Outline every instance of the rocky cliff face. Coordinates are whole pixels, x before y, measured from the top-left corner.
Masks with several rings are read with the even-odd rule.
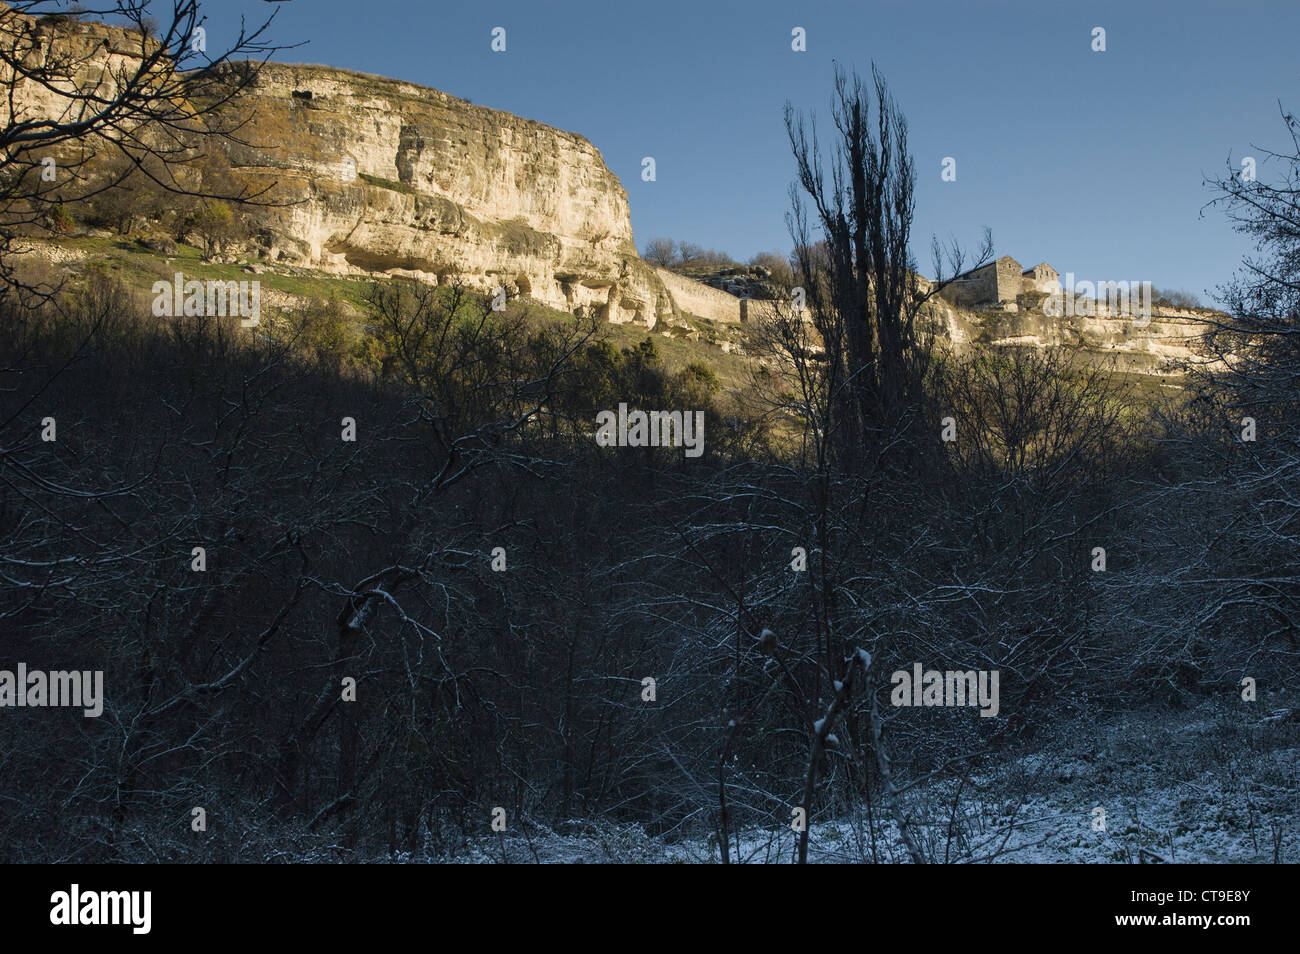
[[[254,215],[269,259],[333,270],[397,273],[439,282],[458,279],[481,290],[499,287],[569,312],[650,326],[675,312],[672,296],[635,250],[626,192],[593,145],[583,137],[404,82],[324,67],[267,65],[243,106],[253,117],[241,136],[248,143],[224,147],[234,169],[260,183],[276,181],[275,199],[292,204],[258,210]]]
[[[1208,360],[1200,353],[1199,342],[1206,330],[1206,320],[1214,316],[1208,309],[1188,310],[1160,307],[1142,324],[1130,317],[1108,314],[1105,305],[1094,306],[1100,315],[1049,316],[1040,308],[1015,312],[1001,311],[979,314],[945,302],[937,306],[941,336],[946,337],[959,352],[987,346],[1030,346],[1035,347],[1078,346],[1112,364],[1118,370],[1160,376],[1182,373],[1187,366]]]
[[[249,118],[236,141],[220,146],[234,173],[258,189],[275,182],[274,205],[245,210],[263,255],[271,260],[339,272],[397,273],[442,282],[456,278],[484,292],[499,287],[569,312],[648,326],[678,313],[669,290],[635,250],[626,192],[591,143],[582,137],[409,83],[326,67],[267,64],[238,109]],[[135,32],[75,18],[34,19],[5,10],[0,31],[34,39],[32,57],[74,55],[78,62],[77,86],[100,84],[100,92],[110,93],[118,71],[130,71],[155,43]],[[36,84],[26,83],[15,92],[23,117],[55,117],[63,103]]]
[[[274,184],[266,199],[275,203],[248,208],[257,254],[273,262],[343,273],[398,274],[439,283],[459,281],[484,292],[500,288],[574,314],[647,327],[687,314],[728,323],[744,320],[746,299],[761,296],[747,277],[731,269],[698,282],[645,264],[636,253],[626,192],[590,141],[578,135],[474,104],[416,84],[322,66],[266,64],[238,109],[249,118],[237,140],[220,144],[226,163],[256,191]],[[979,317],[954,305],[939,320],[945,334],[958,348],[1002,344],[1078,344],[1116,356],[1125,369],[1161,374],[1194,357],[1190,346],[1199,329],[1192,314],[1161,314],[1145,329],[1115,318],[1050,318],[1036,313]],[[0,23],[0,41],[33,35],[32,57],[73,54],[83,67],[77,81],[110,93],[119,70],[130,70],[154,41],[115,27],[65,18],[36,21],[9,12]],[[60,98],[28,82],[16,90],[17,109],[24,118],[55,115]],[[8,118],[9,103],[0,103],[0,115]]]
[[[9,57],[21,60],[26,69],[33,71],[49,70],[54,75],[75,73],[75,88],[109,99],[119,91],[119,76],[133,74],[146,56],[157,52],[158,41],[134,32],[96,22],[54,16],[37,19],[16,13],[6,4],[0,1],[0,41]],[[13,98],[0,97],[0,122],[45,118],[71,121],[79,118],[70,111],[68,99],[29,77],[15,77],[13,68],[6,62],[0,66],[0,81],[6,89],[13,87]],[[55,82],[59,86],[73,86]]]

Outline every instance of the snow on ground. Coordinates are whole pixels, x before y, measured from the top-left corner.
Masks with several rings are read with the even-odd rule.
[[[1194,710],[1128,714],[1099,726],[1086,719],[1060,728],[1033,751],[1005,759],[966,781],[953,809],[958,783],[950,778],[910,790],[905,801],[913,830],[932,860],[956,862],[1033,863],[1260,863],[1300,861],[1300,719],[1267,719],[1280,701],[1269,704],[1208,703]],[[706,863],[720,860],[714,836],[669,842],[648,835],[640,826],[574,821],[558,832],[531,823],[511,832],[468,839],[460,849],[436,858],[399,857],[391,860],[472,863]],[[809,860],[822,863],[905,862],[910,860],[884,805],[873,805],[875,825],[869,825],[865,809],[811,826]],[[732,843],[731,860],[749,863],[790,863],[795,849],[795,833],[786,826],[746,830]]]

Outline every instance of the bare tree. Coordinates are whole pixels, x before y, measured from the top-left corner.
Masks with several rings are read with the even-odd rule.
[[[215,137],[235,138],[246,121],[232,105],[254,80],[259,65],[280,48],[266,39],[276,12],[257,24],[241,23],[237,35],[221,48],[208,47],[206,5],[200,0],[118,0],[76,8],[77,19],[69,20],[70,5],[62,0],[29,0],[0,7],[0,281],[12,292],[17,286],[13,239],[24,230],[40,226],[51,204],[73,207],[121,182],[127,174],[140,174],[168,193],[234,201],[255,201],[266,191],[216,195],[198,186],[185,169],[202,156],[203,143]],[[127,26],[96,25],[104,35],[102,43],[77,42],[77,29],[109,17]],[[114,157],[118,174],[106,177],[89,174],[99,156]]]
[[[1187,398],[1166,411],[1161,438],[1173,460],[1146,505],[1150,523],[1150,578],[1130,604],[1156,670],[1181,691],[1236,685],[1245,675],[1266,682],[1293,671],[1300,648],[1300,578],[1293,558],[1300,541],[1300,441],[1294,424],[1300,411],[1300,143],[1300,120],[1279,104],[1286,145],[1277,149],[1255,145],[1261,175],[1248,178],[1230,164],[1224,173],[1208,181],[1215,194],[1208,207],[1222,210],[1237,231],[1255,242],[1233,279],[1217,290],[1224,311],[1201,316],[1203,359],[1189,368]],[[1183,503],[1173,514],[1159,502],[1175,497]]]
[[[773,283],[778,287],[787,290],[794,284],[793,270],[788,257],[774,251],[756,253],[749,261],[748,265],[765,269],[769,274]]]
[[[923,407],[925,378],[931,357],[925,330],[918,322],[923,306],[966,268],[964,253],[955,244],[944,253],[936,240],[932,245],[935,280],[925,283],[917,273],[910,247],[915,198],[915,166],[907,145],[907,121],[889,92],[883,76],[873,67],[874,96],[868,94],[857,75],[847,76],[837,65],[832,111],[836,134],[828,150],[818,139],[815,122],[786,105],[786,127],[797,166],[798,186],[791,189],[790,227],[795,244],[795,275],[833,368],[829,382],[836,412],[839,453],[860,466],[866,455],[888,443],[889,435],[912,423]],[[972,268],[992,258],[992,237],[986,232],[984,244]],[[822,240],[814,241],[801,190],[810,203]]]
[[[647,262],[655,266],[665,268],[672,266],[677,259],[676,243],[670,238],[653,238],[647,242],[644,250],[643,257]]]

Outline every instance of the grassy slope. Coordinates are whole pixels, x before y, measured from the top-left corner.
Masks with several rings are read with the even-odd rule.
[[[725,391],[740,391],[748,385],[757,360],[751,355],[724,352],[719,344],[727,340],[749,352],[753,331],[743,326],[718,323],[687,315],[684,324],[670,330],[660,327],[652,330],[632,325],[606,324],[600,334],[618,348],[633,346],[651,336],[668,369],[675,372],[696,361],[713,369]],[[53,244],[85,256],[78,269],[93,264],[127,284],[147,292],[152,283],[182,269],[188,278],[244,281],[254,276],[245,269],[247,262],[219,263],[204,261],[200,249],[182,244],[166,256],[141,245],[134,238],[100,235],[64,237]],[[358,313],[364,309],[365,297],[375,278],[336,275],[299,267],[256,262],[256,278],[266,290],[304,301],[338,299]],[[1115,371],[1143,399],[1154,401],[1178,388],[1181,380],[1175,377],[1159,377],[1128,371]],[[534,302],[529,307],[552,319],[565,320],[570,316]]]
[[[361,312],[367,292],[376,279],[335,275],[297,267],[256,262],[257,275],[245,271],[245,262],[227,263],[204,262],[200,249],[181,244],[167,256],[151,250],[130,238],[95,235],[62,238],[55,244],[86,256],[79,269],[94,264],[126,284],[146,291],[158,279],[168,279],[177,270],[183,271],[188,279],[259,280],[264,289],[304,300],[337,298]],[[687,324],[700,335],[697,340],[663,334],[661,330],[628,325],[606,324],[601,332],[616,348],[630,347],[651,336],[668,369],[676,371],[695,361],[713,368],[725,390],[739,390],[748,382],[752,359],[724,352],[712,341],[745,339],[747,331],[733,326],[721,327],[706,320],[690,318]],[[570,318],[565,314],[535,303],[529,307],[557,320]]]
[[[174,252],[163,255],[145,248],[132,239],[91,235],[62,239],[56,244],[85,254],[87,263],[98,263],[110,274],[127,284],[145,288],[160,278],[168,278],[177,270],[182,270],[189,279],[249,280],[244,263],[225,263],[205,262],[199,249],[180,244]],[[266,289],[306,300],[337,297],[358,309],[362,306],[366,290],[372,285],[371,280],[332,275],[295,268],[283,268],[257,263],[258,273],[255,277]]]

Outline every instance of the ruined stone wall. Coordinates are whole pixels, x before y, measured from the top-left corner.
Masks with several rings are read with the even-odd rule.
[[[1004,256],[992,264],[993,278],[993,292],[994,296],[991,300],[998,302],[1014,302],[1019,294],[1024,290],[1023,269],[1020,264],[1008,256]]]
[[[761,299],[740,299],[740,311],[741,321],[745,323],[755,323],[775,318],[781,315],[790,313],[790,304],[779,305],[776,301]],[[807,308],[802,314],[808,315]]]
[[[1027,292],[1037,292],[1052,293],[1059,290],[1059,276],[1054,269],[1042,265],[1034,267],[1028,274],[1022,276],[1022,291]]]
[[[1014,301],[1022,289],[1021,268],[1014,260],[1004,257],[973,271],[962,280],[954,283],[945,291],[945,296],[956,303],[966,305],[990,302]]]
[[[726,322],[741,322],[741,299],[720,290],[661,268],[654,269],[671,297],[676,310],[711,320]]]

